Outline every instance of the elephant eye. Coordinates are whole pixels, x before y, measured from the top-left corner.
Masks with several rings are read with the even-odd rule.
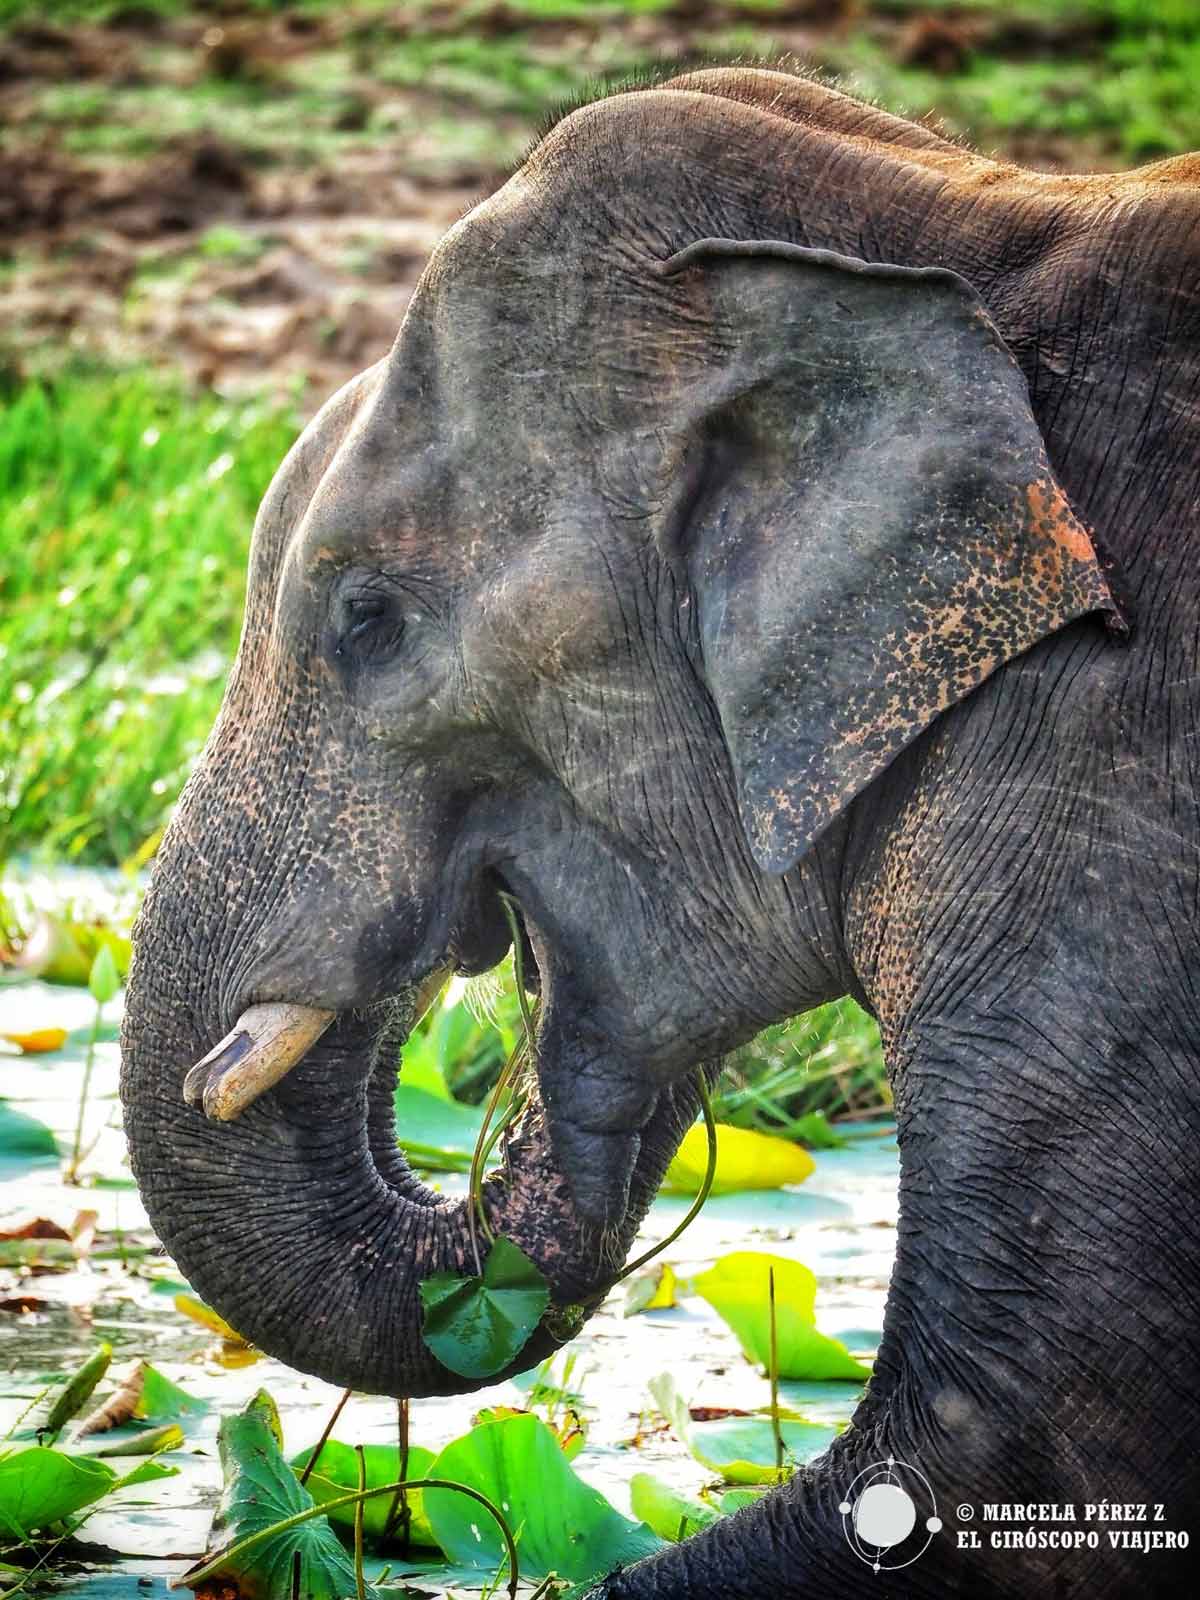
[[[342,596],[336,652],[338,657],[352,656],[363,663],[378,662],[395,651],[404,632],[405,620],[395,597],[382,589],[373,588]]]

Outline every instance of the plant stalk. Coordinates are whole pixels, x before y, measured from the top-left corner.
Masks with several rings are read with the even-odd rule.
[[[380,1495],[394,1492],[403,1484],[394,1482],[360,1491],[350,1492],[313,1506],[250,1534],[186,1575],[187,1585],[194,1588],[199,1584],[227,1572],[232,1563],[263,1542],[334,1510]],[[407,1489],[442,1489],[467,1495],[483,1506],[496,1522],[505,1545],[510,1571],[508,1590],[511,1600],[516,1600],[519,1577],[515,1540],[502,1514],[492,1501],[480,1492],[465,1485],[438,1478],[422,1478],[408,1482]],[[171,1587],[179,1586],[181,1579],[171,1580]]]
[[[704,1070],[700,1069],[697,1074],[697,1084],[708,1141],[708,1157],[704,1177],[699,1191],[692,1205],[679,1224],[661,1241],[627,1264],[615,1281],[620,1283],[664,1251],[682,1235],[702,1209],[710,1194],[715,1176],[717,1160],[717,1141],[716,1126]]]

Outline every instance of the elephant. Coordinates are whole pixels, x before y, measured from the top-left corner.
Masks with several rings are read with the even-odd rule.
[[[397,1150],[392,1098],[398,1047],[445,974],[489,970],[517,940],[539,1006],[535,1092],[481,1200],[493,1230],[516,1242],[548,1278],[553,1306],[515,1363],[528,1367],[568,1336],[611,1284],[698,1099],[697,1076],[770,1023],[849,994],[878,1018],[895,1102],[901,1165],[897,1252],[873,1379],[834,1447],[755,1506],[597,1582],[608,1600],[694,1596],[1145,1596],[1183,1593],[1200,1478],[1200,1223],[1199,786],[1200,157],[1094,176],[1041,174],[988,158],[799,73],[745,66],[697,68],[577,105],[551,126],[506,183],[453,226],[427,263],[391,352],[326,403],[277,471],[254,526],[243,637],[217,722],[165,835],[137,927],[123,1038],[123,1098],[132,1165],[154,1227],[196,1289],[254,1344],[335,1384],[404,1397],[467,1389],[422,1342],[419,1284],[435,1271],[473,1271],[469,1210],[420,1183]],[[899,1463],[920,1472],[939,1509],[903,1546],[855,1544],[849,1496],[860,1476]]]

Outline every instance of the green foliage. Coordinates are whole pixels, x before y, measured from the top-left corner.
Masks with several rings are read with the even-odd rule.
[[[312,1600],[346,1600],[355,1593],[355,1570],[325,1517],[320,1516],[279,1528],[275,1524],[292,1522],[314,1506],[314,1500],[281,1455],[281,1432],[278,1413],[270,1396],[260,1389],[241,1412],[222,1420],[218,1439],[225,1490],[213,1526],[213,1548],[179,1580],[193,1589],[209,1576],[233,1580],[244,1600],[276,1600],[292,1592],[294,1561],[299,1557],[299,1592]]]
[[[752,1043],[732,1055],[710,1097],[717,1122],[789,1139],[819,1150],[845,1142],[827,1119],[852,1111],[859,1115],[888,1113],[890,1103],[877,1025],[855,1002],[846,998],[767,1029]],[[396,1106],[399,1140],[416,1164],[443,1170],[466,1171],[478,1126],[478,1113],[459,1104],[461,1097],[475,1102],[486,1095],[512,1050],[521,1018],[509,962],[481,985],[475,980],[461,1001],[444,1000],[435,1005],[405,1046]],[[706,1161],[706,1144],[697,1144],[699,1171]]]
[[[355,1448],[330,1438],[321,1449],[318,1463],[304,1484],[317,1504],[324,1504],[359,1488],[358,1457]],[[375,1488],[401,1480],[399,1447],[388,1445],[367,1445],[362,1448],[366,1466],[366,1488]],[[425,1513],[422,1489],[408,1492],[409,1521],[406,1532],[410,1543],[435,1547],[437,1542]],[[392,1520],[393,1497],[381,1495],[364,1503],[363,1522],[366,1535],[381,1542]],[[432,1475],[433,1452],[421,1446],[409,1447],[405,1481]],[[329,1514],[332,1522],[351,1529],[354,1524],[354,1507],[343,1505],[334,1507]],[[314,1453],[310,1448],[291,1459],[293,1468],[302,1472]]]
[[[632,1522],[620,1515],[598,1491],[585,1484],[572,1470],[549,1427],[533,1415],[525,1414],[479,1425],[446,1447],[432,1464],[431,1475],[478,1489],[503,1508],[517,1541],[522,1577],[537,1579],[553,1573],[580,1584],[655,1551],[660,1541],[644,1524]],[[431,1488],[425,1492],[426,1512],[439,1544],[452,1561],[496,1572],[505,1554],[497,1533],[466,1498]]]
[[[201,254],[211,259],[242,263],[253,263],[265,250],[264,242],[240,229],[219,223],[211,227],[204,233],[199,242]]]
[[[815,1327],[816,1278],[808,1268],[792,1259],[744,1250],[724,1255],[711,1269],[693,1279],[693,1287],[733,1329],[747,1358],[767,1370],[770,1356],[769,1273],[774,1272],[776,1292],[777,1375],[790,1379],[869,1379],[870,1369],[851,1357],[842,1342],[822,1334]]]
[[[47,1529],[71,1517],[115,1490],[175,1475],[177,1469],[147,1460],[122,1477],[105,1463],[94,1458],[74,1456],[60,1450],[27,1443],[0,1448],[0,1530],[16,1539],[26,1539],[37,1531]]]
[[[74,1417],[80,1412],[107,1371],[111,1360],[112,1348],[107,1342],[101,1342],[97,1349],[62,1386],[52,1398],[46,1418],[46,1433],[55,1435]]]
[[[840,1430],[813,1422],[791,1411],[781,1411],[775,1416],[734,1416],[695,1422],[672,1377],[664,1373],[651,1380],[649,1387],[658,1408],[695,1459],[726,1482],[742,1484],[769,1484],[784,1481],[798,1465],[824,1453]],[[782,1437],[785,1453],[783,1466],[777,1460],[777,1436]]]
[[[295,433],[294,420],[256,405],[231,406],[146,374],[76,376],[19,385],[9,397],[0,442],[0,524],[6,529],[0,556],[0,704],[0,856],[35,846],[98,860],[123,860],[160,826],[211,726],[240,626],[248,541],[258,501]]]
[[[471,1165],[472,1154],[482,1120],[481,1110],[400,1082],[395,1091],[395,1109],[398,1140],[410,1162],[427,1170],[467,1172]]]
[[[514,1360],[537,1327],[549,1303],[549,1287],[543,1274],[515,1244],[502,1236],[495,1239],[479,1276],[439,1273],[424,1279],[419,1286],[423,1316],[421,1337],[444,1367],[462,1376],[477,1379],[497,1374]]]
[[[630,1482],[630,1498],[632,1511],[661,1538],[670,1542],[676,1542],[708,1526],[718,1518],[719,1513],[699,1500],[684,1494],[648,1473],[640,1472],[634,1474]]]
[[[891,1106],[877,1024],[853,1000],[846,998],[770,1027],[728,1060],[726,1071],[713,1096],[713,1109],[718,1121],[796,1140],[818,1149],[842,1142],[826,1120],[849,1111],[862,1115],[886,1113]]]
[[[251,57],[199,76],[182,94],[172,82],[49,83],[34,95],[25,130],[59,138],[68,150],[86,156],[145,156],[180,138],[213,131],[258,162],[333,160],[347,150],[405,137],[414,166],[450,171],[461,161],[497,171],[516,158],[538,118],[605,79],[621,79],[662,57],[664,37],[642,42],[637,19],[657,13],[680,49],[767,58],[791,43],[776,27],[791,20],[786,0],[731,0],[709,18],[679,23],[669,0],[515,0],[505,8],[510,27],[497,29],[481,0],[464,0],[450,29],[442,8],[425,24],[422,5],[408,7],[401,27],[385,0],[360,0],[350,26],[290,60]],[[1021,0],[1009,9],[992,0],[872,0],[855,15],[856,26],[813,32],[813,61],[853,90],[920,117],[931,112],[983,147],[1015,138],[1077,139],[1126,164],[1200,144],[1200,111],[1190,89],[1196,75],[1200,20],[1192,0]],[[908,19],[948,10],[952,28],[966,24],[959,60],[937,68],[908,60],[899,31]],[[63,0],[60,17],[102,20],[118,8],[115,0]],[[421,92],[421,104],[360,93],[363,80]],[[0,0],[0,26],[37,10],[32,0]],[[273,0],[244,0],[229,10],[250,17],[275,8]],[[151,0],[164,16],[192,9],[181,0]],[[335,0],[300,0],[300,10],[336,12]],[[575,19],[584,27],[564,31],[562,23]]]
[[[939,73],[903,65],[867,35],[859,35],[829,54],[847,89],[880,100],[892,110],[918,118],[931,114],[949,131],[988,149],[1018,134],[1026,143],[1041,138],[1092,141],[1097,158],[1103,150],[1128,165],[1200,146],[1200,107],[1193,90],[1200,67],[1200,15],[1194,12],[1186,28],[1139,27],[1119,32],[1098,58],[1094,49],[1077,56],[1057,52],[1053,59],[1012,60],[978,53],[969,54],[960,72]]]
[[[461,987],[461,979],[451,986],[448,997],[434,1006],[404,1046],[402,1084],[451,1099],[475,1103],[485,1099],[505,1062],[511,1056],[522,1024],[510,961],[495,972]]]
[[[112,1359],[112,1346],[106,1342],[102,1342],[74,1372],[50,1388],[10,1431],[8,1438],[16,1442],[33,1441],[41,1444],[53,1442],[67,1425],[81,1410],[105,1374]]]
[[[0,0],[0,26],[31,18],[44,21],[51,15],[56,23],[63,24],[75,21],[105,23],[115,16],[131,11],[130,0],[49,0]],[[247,14],[296,11],[317,13],[339,8],[343,0],[237,0],[226,7],[224,14],[232,15],[241,12]],[[198,10],[195,0],[138,0],[137,10],[168,18]]]

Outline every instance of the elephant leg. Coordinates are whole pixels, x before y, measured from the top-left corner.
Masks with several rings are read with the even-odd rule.
[[[922,1040],[897,1081],[902,1171],[898,1250],[875,1377],[851,1427],[828,1454],[758,1505],[612,1578],[596,1592],[610,1600],[655,1600],[704,1594],[743,1600],[861,1595],[1016,1600],[1035,1594],[1109,1600],[1183,1593],[1194,1552],[1130,1545],[1128,1534],[1185,1531],[1197,1499],[1195,1345],[1196,1275],[1182,1283],[1174,1240],[1162,1229],[1162,1196],[1144,1183],[1144,1119],[1134,1120],[1134,1076],[1117,1104],[1093,1082],[1084,1096],[1089,1063],[1114,1058],[1116,1044],[1091,1037],[1067,1058],[1069,1023],[1052,1018],[1037,1032],[993,1017],[982,1023],[921,1026]],[[914,1490],[915,1530],[892,1550],[853,1545],[841,1506],[890,1457],[898,1464],[895,1481],[912,1489],[911,1468],[927,1479],[939,1525],[925,1541],[930,1508]],[[1147,1508],[1117,1521],[1099,1509],[1106,1505]]]

